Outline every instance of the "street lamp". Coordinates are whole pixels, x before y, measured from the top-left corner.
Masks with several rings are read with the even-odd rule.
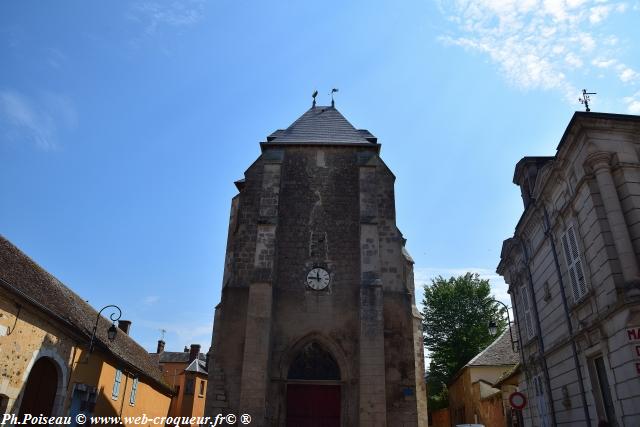
[[[509,312],[509,307],[502,302],[494,299],[489,301],[500,304],[505,308],[505,310],[507,317],[512,349],[515,352],[519,352],[518,345],[518,340],[514,340],[512,331],[511,326],[511,322]],[[497,322],[493,319],[491,319],[488,325],[488,330],[490,335],[494,336],[497,334],[498,328]]]
[[[118,306],[114,305],[107,305],[100,310],[97,315],[95,324],[93,328],[92,335],[90,342],[89,349],[89,355],[93,352],[98,323],[100,318],[100,314],[107,308],[114,308],[113,312],[109,316],[113,324],[108,328],[107,332],[107,336],[109,341],[113,341],[117,334],[117,329],[116,322],[120,320],[121,314],[121,310]]]
[[[495,320],[492,319],[489,323],[488,329],[491,336],[495,336],[497,333],[497,325],[495,321]]]

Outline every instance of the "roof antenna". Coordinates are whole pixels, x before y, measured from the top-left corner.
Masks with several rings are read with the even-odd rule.
[[[585,105],[586,112],[590,112],[591,111],[589,107],[590,96],[588,95],[593,95],[598,93],[591,93],[586,91],[588,90],[584,89],[582,91],[583,97],[578,99],[580,103]]]
[[[318,94],[318,92],[319,91],[315,90],[312,95],[313,100],[312,107],[313,108],[317,107],[316,106],[316,98]]]
[[[339,91],[339,89],[335,88],[334,87],[331,91],[330,96],[331,94],[331,107],[335,107],[334,94],[335,93]]]
[[[161,338],[159,338],[163,341],[164,341],[165,335],[166,331],[167,332],[165,329],[160,329],[161,334]]]

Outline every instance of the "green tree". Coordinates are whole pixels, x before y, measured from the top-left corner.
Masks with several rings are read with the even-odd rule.
[[[431,285],[424,286],[423,313],[423,322],[424,344],[431,360],[427,377],[430,409],[438,409],[448,406],[447,384],[461,368],[495,339],[488,331],[488,323],[493,320],[497,322],[499,334],[507,327],[503,308],[493,301],[489,281],[480,279],[478,274],[467,273],[464,275],[447,279],[440,276],[432,280]]]

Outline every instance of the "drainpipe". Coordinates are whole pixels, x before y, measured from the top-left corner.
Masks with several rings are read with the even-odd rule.
[[[521,246],[524,258],[524,262],[527,272],[530,293],[533,306],[533,310],[537,329],[537,335],[539,348],[542,358],[542,363],[545,376],[545,384],[549,398],[549,402],[551,413],[551,419],[553,427],[557,426],[556,416],[549,375],[545,352],[541,326],[535,293],[533,284],[533,280],[526,248],[522,239],[518,238]]]
[[[579,388],[584,412],[587,425],[587,427],[591,427],[591,421],[587,404],[584,386],[584,381],[580,367],[572,324],[570,317],[568,305],[563,281],[554,240],[551,231],[551,227],[548,212],[545,205],[542,205],[544,216],[545,234],[551,245],[552,252],[556,271],[560,286],[560,292],[569,333],[570,337],[575,369],[577,371],[579,382]]]

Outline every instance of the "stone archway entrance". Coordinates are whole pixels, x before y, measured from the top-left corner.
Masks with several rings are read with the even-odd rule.
[[[41,357],[36,361],[31,370],[25,386],[19,413],[19,417],[22,418],[24,414],[51,416],[52,414],[59,380],[56,366],[54,361],[48,357]]]
[[[292,362],[289,368],[287,379],[287,427],[340,427],[341,400],[340,369],[331,354],[315,342],[311,342],[302,348]]]

